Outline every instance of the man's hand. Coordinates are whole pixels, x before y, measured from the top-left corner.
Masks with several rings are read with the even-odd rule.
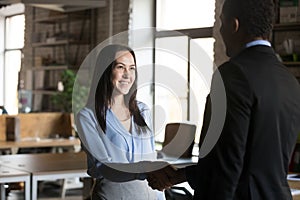
[[[185,174],[184,170],[180,169],[179,170],[173,166],[171,165],[169,165],[161,169],[151,172],[148,173],[147,179],[149,186],[153,188],[161,191],[172,186],[181,182],[182,182],[186,181]]]

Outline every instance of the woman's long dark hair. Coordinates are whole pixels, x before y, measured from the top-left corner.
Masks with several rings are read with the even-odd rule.
[[[126,46],[116,44],[112,44],[105,47],[101,50],[97,59],[96,63],[96,67],[106,68],[99,81],[96,89],[95,98],[95,111],[97,120],[101,127],[104,132],[106,131],[106,112],[108,108],[111,103],[113,90],[114,88],[112,81],[112,71],[115,66],[115,57],[117,52],[124,51],[129,51],[133,57],[136,65],[136,59],[134,51],[130,48]],[[146,122],[142,116],[138,107],[136,98],[137,90],[137,70],[135,67],[136,76],[135,80],[132,86],[129,91],[125,96],[125,104],[129,107],[130,115],[134,115],[134,121],[138,126],[143,127],[147,126]]]

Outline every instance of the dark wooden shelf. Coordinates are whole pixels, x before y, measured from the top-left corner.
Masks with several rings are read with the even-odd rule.
[[[287,61],[284,62],[282,63],[288,67],[297,67],[298,65],[300,71],[300,62],[299,61],[295,62],[285,62]]]
[[[67,66],[67,65],[49,65],[45,66],[40,66],[32,67],[31,70],[34,71],[40,71],[55,70],[64,70],[72,68]]]
[[[41,23],[50,24],[54,24],[58,22],[63,22],[67,20],[68,18],[68,16],[66,15],[57,15],[55,16],[47,17],[34,20],[35,23]]]
[[[32,90],[33,95],[34,94],[47,95],[54,95],[58,93],[58,91],[50,90],[36,89],[34,90]]]
[[[49,16],[43,18],[35,19],[34,22],[37,23],[46,24],[50,24],[63,23],[68,22],[68,19],[71,22],[78,20],[87,19],[89,15],[83,12],[79,12],[81,13],[75,13],[69,14],[69,16],[66,14],[61,14],[57,15]]]
[[[46,42],[32,43],[32,47],[46,47],[61,46],[71,44],[82,44],[80,45],[84,44],[88,44],[88,42],[84,41],[67,40],[66,40],[58,40],[53,42],[49,43],[51,42]]]
[[[299,22],[295,23],[297,22],[293,23],[285,23],[275,24],[273,28],[273,31],[298,31],[300,30],[300,24]]]

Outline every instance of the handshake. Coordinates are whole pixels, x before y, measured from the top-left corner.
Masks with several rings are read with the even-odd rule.
[[[156,189],[162,191],[165,189],[182,182],[185,182],[186,180],[185,172],[184,168],[180,169],[176,168],[172,165],[167,165],[163,167],[154,171],[148,172],[147,174],[147,178],[148,184],[152,189]]]
[[[182,182],[186,182],[185,168],[177,168],[169,163],[164,161],[142,161],[134,163],[107,163],[104,165],[102,165],[102,171],[106,171],[106,174],[112,175],[108,179],[111,181],[120,182],[124,182],[129,181],[134,179],[137,180],[143,180],[147,179],[149,185],[152,189],[156,189],[162,191],[165,189]]]

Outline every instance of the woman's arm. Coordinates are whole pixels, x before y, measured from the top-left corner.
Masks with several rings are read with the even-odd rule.
[[[154,137],[155,135],[153,131],[154,129],[153,127],[152,116],[151,112],[149,108],[146,104],[142,102],[138,102],[138,106],[141,112],[141,116],[143,117],[147,125],[148,130],[149,129],[151,137],[150,138],[151,145],[153,153],[154,152],[156,152],[155,147],[155,139]],[[156,153],[155,154],[156,156]],[[156,160],[156,157],[155,158]]]
[[[92,116],[92,113],[87,109],[82,109],[77,115],[75,121],[76,119],[76,126],[78,133],[80,139],[86,151],[87,151],[97,160],[101,162],[107,162],[111,160],[110,156],[108,154],[105,146],[100,136],[101,133],[97,130],[97,125],[94,120]]]

